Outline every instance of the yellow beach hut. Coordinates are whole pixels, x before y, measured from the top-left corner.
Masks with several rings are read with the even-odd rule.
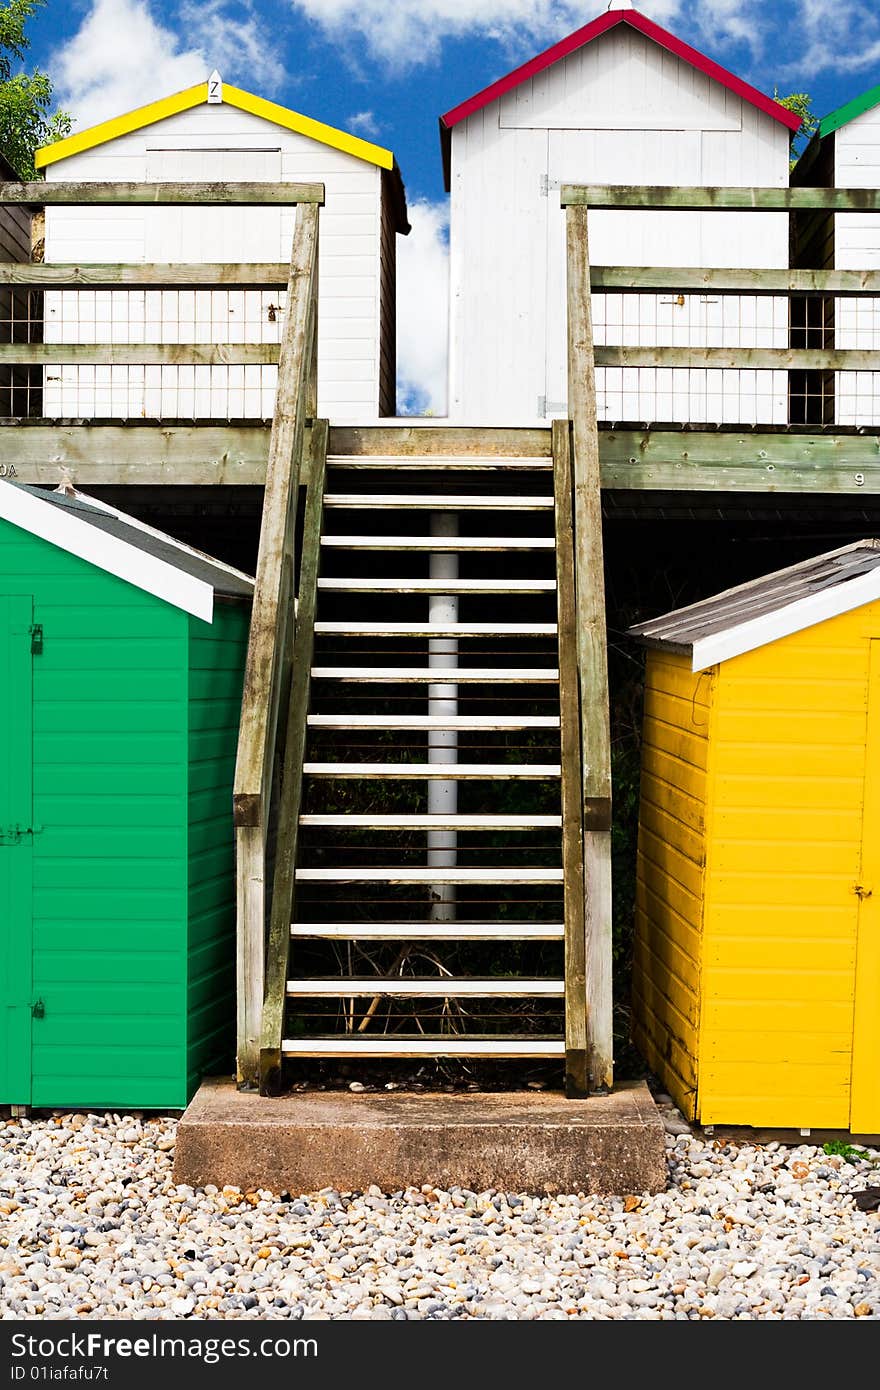
[[[647,651],[634,966],[634,1031],[637,1045],[688,1117],[702,1123],[880,1133],[880,540],[868,539],[785,569],[630,629]]]

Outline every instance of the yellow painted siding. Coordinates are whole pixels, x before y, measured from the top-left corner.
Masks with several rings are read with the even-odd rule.
[[[858,900],[852,889],[860,877],[870,637],[880,633],[880,605],[874,603],[720,664],[715,687],[712,748],[713,785],[706,825],[707,860],[702,952],[698,1118],[704,1123],[845,1129],[849,1127]]]
[[[696,1098],[707,777],[712,680],[707,673],[692,674],[688,658],[649,650],[647,657],[633,975],[634,1039],[653,1069],[689,1118],[694,1116]]]

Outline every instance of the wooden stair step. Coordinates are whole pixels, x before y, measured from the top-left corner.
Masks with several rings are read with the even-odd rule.
[[[460,579],[452,580],[430,579],[415,579],[405,580],[362,578],[324,578],[318,580],[318,589],[333,592],[446,595],[455,594],[518,595],[556,592],[556,580],[500,579]]]
[[[306,776],[344,779],[395,778],[402,780],[501,780],[532,779],[541,780],[558,779],[561,774],[560,764],[490,764],[442,763],[318,762],[305,762],[303,770]]]
[[[555,537],[504,537],[372,535],[347,535],[327,534],[321,537],[322,547],[355,550],[367,550],[429,552],[435,553],[464,551],[505,552],[547,550],[552,551],[555,547]]]
[[[314,626],[316,635],[431,638],[436,637],[484,637],[491,638],[556,636],[558,626],[554,623],[538,623],[526,624],[502,622],[492,623],[437,623],[317,621]]]
[[[478,868],[418,867],[405,867],[297,868],[295,875],[297,883],[307,882],[342,883],[377,882],[401,885],[412,884],[502,885],[559,884],[563,883],[563,870],[559,868],[529,868],[503,867]]]
[[[364,1034],[339,1037],[283,1040],[281,1050],[284,1057],[312,1058],[345,1057],[364,1059],[489,1058],[500,1060],[528,1059],[532,1060],[562,1058],[565,1054],[564,1039],[507,1038],[477,1039],[452,1038],[446,1035],[413,1039],[397,1038],[372,1038]]]
[[[459,667],[451,668],[339,666],[314,666],[311,673],[313,679],[340,680],[354,682],[381,683],[498,684],[559,683],[559,668],[499,668],[487,667],[477,668]]]
[[[548,456],[525,457],[503,457],[472,455],[442,455],[420,456],[388,455],[332,455],[327,458],[327,466],[332,469],[417,471],[421,473],[432,470],[445,471],[507,472],[512,471],[552,471],[552,461]]]
[[[515,731],[533,729],[559,729],[560,721],[558,716],[435,716],[353,715],[342,714],[338,715],[308,715],[307,720],[308,727],[345,731],[362,729],[375,730],[404,730],[427,731],[438,730],[461,731],[474,730],[492,732]]]
[[[543,997],[558,998],[564,996],[564,981],[560,979],[494,978],[490,979],[462,978],[399,978],[370,977],[366,978],[295,979],[287,981],[288,998],[367,998],[382,997],[413,998],[536,998]]]
[[[407,494],[381,493],[357,494],[327,493],[324,500],[325,507],[330,509],[379,510],[405,509],[456,512],[468,510],[507,510],[514,511],[551,510],[555,504],[552,496],[521,494],[508,495],[446,494]]]
[[[406,829],[417,830],[439,829],[481,831],[509,830],[522,831],[555,828],[561,828],[563,817],[555,815],[497,815],[487,814],[471,815],[463,813],[444,815],[440,813],[401,815],[337,814],[309,813],[300,816],[300,826],[336,828],[366,828],[378,830]]]
[[[291,925],[291,937],[296,938],[359,941],[540,941],[564,941],[564,923],[487,922],[470,923],[457,920],[453,922],[410,922],[380,923],[370,922],[330,924],[297,922]]]

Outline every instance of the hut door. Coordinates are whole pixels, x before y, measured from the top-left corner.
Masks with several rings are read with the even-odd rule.
[[[855,1134],[880,1132],[880,640],[870,642],[870,666],[860,882],[855,886],[859,899],[858,934],[857,938],[850,1127]]]
[[[33,605],[31,597],[0,595],[0,689],[3,695],[3,718],[0,733],[0,1104],[30,1104],[31,1091],[32,939],[32,617]]]

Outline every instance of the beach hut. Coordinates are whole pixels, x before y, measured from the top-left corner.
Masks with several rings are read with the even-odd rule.
[[[705,1123],[880,1133],[880,541],[871,538],[817,557],[632,628],[647,648],[634,975],[634,1037],[641,1051],[688,1117]]]
[[[0,1106],[182,1108],[204,1073],[232,1067],[235,892],[232,815],[232,784],[252,583],[248,577],[92,499],[0,482],[0,680],[5,710],[0,748]]]
[[[214,74],[211,80],[71,136],[39,151],[36,162],[48,181],[304,182],[325,184],[326,202],[320,220],[319,273],[319,414],[335,421],[365,421],[395,414],[396,237],[409,231],[401,174],[391,150],[230,85]],[[46,212],[46,262],[289,262],[295,210],[266,207],[83,207],[49,207]],[[69,291],[46,294],[45,333],[48,342],[278,342],[282,317],[278,288],[261,291]],[[46,375],[46,416],[246,418],[272,417],[277,370],[273,367],[63,367]]]
[[[790,140],[799,118],[635,10],[616,4],[608,12],[447,112],[439,121],[447,184],[451,194],[450,269],[450,415],[461,421],[498,424],[527,423],[567,414],[565,294],[565,218],[558,201],[561,184],[788,186]],[[590,251],[593,264],[692,267],[785,267],[789,264],[787,214],[596,212],[590,216]],[[605,368],[596,375],[600,419],[782,424],[787,418],[787,381],[785,372]],[[787,347],[788,312],[785,298],[670,294],[664,295],[593,295],[596,344]]]
[[[824,117],[792,173],[793,184],[854,189],[880,187],[880,84],[857,96]],[[880,225],[871,213],[801,214],[794,218],[794,264],[811,268],[866,271],[880,270]],[[804,337],[795,345],[876,351],[880,348],[880,300],[863,297],[855,299],[819,297],[791,301],[806,316]],[[880,422],[880,381],[873,371],[810,373],[804,388],[803,420],[812,423],[870,426]]]

